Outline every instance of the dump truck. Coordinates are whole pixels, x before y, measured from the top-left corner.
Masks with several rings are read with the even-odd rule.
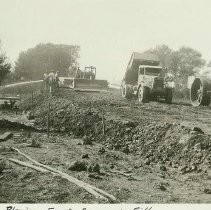
[[[107,80],[102,80],[96,79],[96,67],[92,66],[87,66],[89,67],[85,67],[84,71],[83,71],[78,68],[75,72],[73,76],[74,77],[59,77],[59,78],[61,82],[61,87],[65,88],[69,88],[73,89],[77,91],[98,91],[107,90],[108,86],[108,84]]]
[[[199,73],[188,77],[188,82],[187,86],[190,91],[190,101],[192,105],[196,107],[199,106],[209,106],[210,102],[211,94],[211,67],[206,67],[203,69],[201,69]]]
[[[160,65],[160,61],[156,55],[149,53],[143,53],[133,52],[129,62],[123,79],[121,88],[122,90],[122,97],[128,99],[135,97],[138,98],[139,102],[147,103],[151,100],[156,100],[159,98],[164,99],[167,104],[172,102],[174,84],[172,80],[166,80],[164,69]]]

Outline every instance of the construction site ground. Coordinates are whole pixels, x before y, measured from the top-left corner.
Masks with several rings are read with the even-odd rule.
[[[51,96],[44,94],[38,94],[32,98],[28,96],[23,99],[19,105],[20,110],[1,109],[0,114],[0,134],[11,132],[14,136],[0,143],[0,203],[7,203],[210,203],[211,197],[211,107],[193,107],[187,102],[176,99],[170,105],[163,102],[152,102],[145,104],[138,103],[135,99],[129,100],[122,99],[119,89],[101,93],[77,92],[63,89]],[[116,201],[109,200],[107,201],[98,199],[80,187],[57,175],[49,173],[44,173],[12,163],[9,158],[17,159],[27,162],[28,160],[10,148],[16,148],[41,163],[59,170],[105,191],[116,197]],[[50,106],[49,120],[50,124],[50,136],[47,138],[47,121],[49,102]],[[30,112],[31,120],[27,119],[26,112]]]

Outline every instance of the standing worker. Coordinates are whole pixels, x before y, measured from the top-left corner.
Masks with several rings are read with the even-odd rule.
[[[49,75],[48,74],[49,79],[50,93],[53,93],[55,90],[55,80],[56,82],[55,76],[55,72],[53,69]]]
[[[59,88],[59,71],[57,71],[55,75],[55,85],[57,91]]]
[[[44,73],[43,78],[44,86],[44,90],[48,91],[49,89],[49,77],[47,73],[48,72]]]

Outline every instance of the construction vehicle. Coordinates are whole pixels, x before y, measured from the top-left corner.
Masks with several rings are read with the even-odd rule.
[[[84,72],[79,69],[75,73],[74,77],[58,77],[58,81],[50,81],[53,79],[50,79],[52,75],[51,74],[45,76],[44,80],[31,81],[23,82],[16,83],[3,86],[0,86],[0,100],[20,100],[20,96],[23,94],[33,94],[34,92],[41,91],[53,92],[58,88],[69,88],[73,89],[77,91],[96,91],[94,92],[103,91],[107,91],[108,86],[108,82],[105,80],[99,80],[95,79],[96,77],[96,68],[92,66],[88,67],[85,67],[85,68]]]
[[[172,80],[167,80],[164,73],[164,69],[160,66],[160,62],[158,58],[154,54],[148,53],[140,53],[134,52],[131,57],[126,70],[125,75],[122,82],[122,97],[128,99],[135,97],[138,98],[139,102],[147,103],[151,100],[156,100],[159,98],[164,99],[167,104],[172,102],[174,82]]]
[[[107,90],[108,86],[108,84],[107,80],[102,80],[96,79],[96,67],[90,66],[89,67],[85,67],[84,71],[80,70],[80,68],[77,69],[73,77],[59,77],[60,81],[61,81],[61,85],[60,87],[73,89],[77,91],[100,91]]]
[[[190,91],[190,100],[192,105],[195,106],[209,106],[210,102],[211,94],[211,68],[204,68],[206,69],[202,69],[197,75],[189,76],[188,79],[188,88]]]

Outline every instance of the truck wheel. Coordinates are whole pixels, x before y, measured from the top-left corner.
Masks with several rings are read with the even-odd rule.
[[[148,103],[149,102],[150,94],[150,88],[145,86],[144,87],[140,87],[138,90],[138,100],[139,102]]]
[[[190,97],[192,105],[195,106],[208,106],[210,103],[210,96],[207,92],[210,88],[208,82],[205,80],[201,78],[196,78],[193,83],[191,87],[190,93]]]
[[[121,93],[122,91],[122,97],[128,99],[130,99],[132,96],[132,91],[130,85],[124,84],[126,85],[123,85],[122,89]]]
[[[165,102],[169,104],[171,104],[172,103],[173,93],[172,89],[167,88],[166,91]]]

